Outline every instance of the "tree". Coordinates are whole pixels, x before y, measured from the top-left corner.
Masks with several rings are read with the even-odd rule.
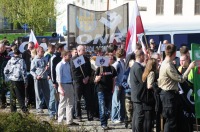
[[[38,35],[43,35],[44,31],[49,28],[48,27],[50,23],[50,20],[54,20],[56,19],[55,4],[55,0],[1,0],[0,5],[0,9],[2,9],[3,14],[7,19],[8,17],[9,21],[15,24],[17,23],[24,24],[28,24],[29,28],[33,29],[35,33],[40,34]]]

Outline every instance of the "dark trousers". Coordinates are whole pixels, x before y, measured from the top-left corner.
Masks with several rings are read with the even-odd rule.
[[[153,115],[153,110],[145,110],[144,113],[144,119],[143,128],[143,132],[152,132],[153,124],[153,118],[154,120]]]
[[[6,94],[8,91],[7,86],[6,88],[6,84],[1,84],[0,82],[1,87],[0,85],[0,94],[1,98],[0,96],[1,100],[1,104],[2,106],[6,106]]]
[[[89,84],[78,83],[74,83],[75,85],[75,90],[76,102],[75,106],[76,116],[80,118],[82,117],[81,108],[81,103],[80,105],[81,97],[83,96],[85,100],[87,113],[87,116],[89,120],[93,118],[91,104],[92,100],[91,96],[92,96],[91,90]]]
[[[34,82],[33,78],[31,74],[28,74],[27,76],[28,82],[27,91],[27,95],[26,95],[28,99],[28,103],[30,106],[30,104],[34,106],[35,106],[35,93],[34,86]]]
[[[4,79],[1,75],[0,77],[0,96],[2,108],[3,107],[7,106],[6,105],[6,94],[8,90],[6,83],[5,84]]]
[[[142,103],[135,103],[134,101],[133,105],[134,109],[133,108],[134,111],[133,112],[132,127],[132,131],[135,132],[142,132],[143,130],[144,115],[144,113]]]
[[[97,87],[97,85],[92,84],[91,86],[92,96],[92,100],[91,105],[92,103],[92,112],[94,117],[99,118],[99,109],[98,96],[98,92],[96,91]]]
[[[160,94],[160,98],[162,103],[163,110],[162,108],[162,114],[165,119],[164,130],[164,132],[176,132],[177,123],[176,125],[177,118],[176,115],[177,117],[177,105],[178,93],[175,93],[175,91],[164,91],[162,90]]]
[[[10,104],[11,112],[16,112],[17,108],[16,107],[16,99],[18,100],[20,107],[24,113],[25,111],[26,113],[27,109],[25,105],[25,89],[24,82],[22,81],[12,81],[12,85],[10,89]]]

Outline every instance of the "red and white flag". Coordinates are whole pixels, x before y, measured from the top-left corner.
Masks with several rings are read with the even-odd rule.
[[[31,32],[29,38],[29,42],[34,42],[35,45],[34,48],[38,48],[39,45],[33,31],[31,29]]]
[[[126,40],[126,53],[127,55],[135,51],[136,49],[136,43],[138,40],[138,39],[137,35],[141,33],[144,33],[144,30],[140,14],[138,8],[137,1],[135,0],[134,3],[133,9],[133,13],[130,24],[129,26],[127,35]]]

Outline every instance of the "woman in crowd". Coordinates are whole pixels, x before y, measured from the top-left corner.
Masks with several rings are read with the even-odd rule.
[[[153,58],[150,58],[148,61],[144,70],[144,72],[142,76],[142,81],[143,81],[145,85],[144,87],[146,91],[147,97],[146,103],[145,101],[143,104],[144,116],[143,131],[146,132],[151,132],[153,127],[153,115],[155,104],[153,89],[153,84],[156,80],[156,72],[158,65],[157,60]]]

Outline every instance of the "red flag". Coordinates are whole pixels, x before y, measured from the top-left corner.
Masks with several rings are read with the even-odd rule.
[[[35,45],[34,48],[38,48],[39,45],[33,31],[31,29],[31,32],[29,38],[29,42],[34,42]]]
[[[133,14],[131,20],[131,22],[129,26],[127,35],[126,40],[126,52],[127,54],[131,53],[136,50],[136,43],[138,39],[137,35],[141,33],[144,33],[144,30],[140,14],[138,8],[137,1],[135,0],[134,3],[133,10]]]

